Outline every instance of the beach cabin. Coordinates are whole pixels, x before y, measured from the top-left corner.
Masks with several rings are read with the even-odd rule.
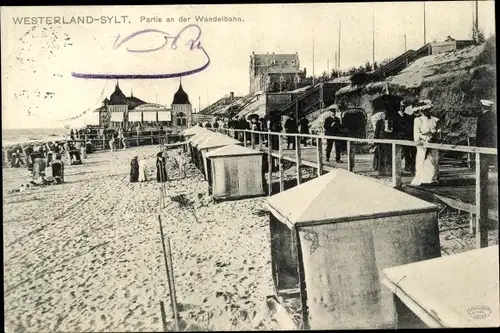
[[[264,186],[263,153],[249,148],[238,145],[229,145],[208,152],[205,156],[208,160],[206,167],[206,171],[209,188],[209,192],[215,200],[235,199],[265,195]]]
[[[206,132],[207,130],[202,127],[198,125],[196,125],[183,131],[182,134],[181,134],[184,139],[184,140],[188,140],[197,134],[202,132]]]
[[[197,147],[199,156],[196,158],[200,161],[200,165],[202,169],[205,179],[208,179],[206,171],[207,169],[207,161],[206,154],[212,150],[222,147],[230,145],[241,145],[242,143],[235,139],[219,133],[216,133],[216,135],[210,137],[200,142]]]
[[[207,130],[203,131],[205,132],[201,132],[195,135],[189,140],[190,154],[192,163],[198,166],[196,158],[197,156],[196,151],[197,153],[196,146],[201,140],[202,140],[211,136],[215,134],[214,132]]]
[[[438,210],[437,206],[384,185],[376,180],[340,169],[335,169],[329,173],[268,198],[270,221],[272,275],[277,292],[289,312],[299,309],[294,315],[300,315],[302,329],[370,329],[393,328],[394,305],[391,292],[382,285],[383,269],[404,264],[440,257],[440,246],[438,226]]]

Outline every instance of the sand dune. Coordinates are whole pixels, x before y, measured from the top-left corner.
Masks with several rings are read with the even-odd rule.
[[[171,239],[177,294],[183,320],[188,329],[273,329],[280,328],[265,305],[266,296],[273,294],[270,260],[268,219],[262,211],[265,198],[260,198],[214,204],[207,194],[207,186],[198,170],[188,167],[188,178],[179,180],[176,168],[169,168],[169,176],[174,179],[167,186],[167,208],[159,209],[160,190],[156,181],[129,184],[129,162],[135,154],[148,156],[151,176],[155,176],[154,157],[159,148],[142,147],[113,153],[101,152],[90,155],[83,165],[66,167],[66,184],[33,189],[20,193],[8,193],[28,181],[28,169],[4,169],[4,208],[5,328],[7,332],[74,331],[163,331],[159,302],[165,301],[168,321],[172,323],[168,290],[157,216],[161,216],[165,233]],[[191,210],[168,198],[182,193],[193,202]]]

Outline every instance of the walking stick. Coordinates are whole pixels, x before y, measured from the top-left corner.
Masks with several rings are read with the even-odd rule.
[[[172,308],[176,331],[180,331],[179,320],[179,315],[177,305],[175,289],[174,280],[172,259],[171,254],[170,241],[167,237],[167,244],[165,241],[160,215],[158,215],[158,219],[160,228],[160,234],[162,242],[164,256],[165,264],[167,275],[171,304]]]

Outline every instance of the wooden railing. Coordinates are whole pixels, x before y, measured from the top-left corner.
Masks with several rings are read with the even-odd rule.
[[[323,140],[347,141],[347,169],[354,173],[355,165],[355,146],[359,144],[387,144],[392,146],[392,163],[391,186],[397,189],[402,188],[402,146],[421,146],[442,151],[462,152],[469,154],[475,154],[475,214],[476,218],[474,228],[471,218],[471,229],[475,229],[476,239],[476,247],[479,248],[488,246],[488,205],[489,201],[488,194],[488,174],[489,170],[488,155],[497,156],[497,149],[436,143],[419,144],[413,141],[401,140],[369,139],[320,135],[284,133],[220,128],[215,131],[227,134],[244,132],[244,146],[250,144],[252,148],[256,149],[255,135],[259,136],[258,149],[263,151],[263,142],[267,140],[268,167],[268,180],[269,192],[271,195],[272,179],[272,158],[278,158],[280,192],[284,190],[282,163],[283,159],[296,163],[298,166],[302,165],[314,168],[318,176],[322,175],[324,168],[322,156],[323,150]],[[316,141],[316,150],[317,162],[303,161],[301,157],[301,138],[310,138]],[[283,156],[282,137],[295,137],[295,157]],[[272,151],[271,139],[274,135],[279,137],[279,150],[277,154]],[[296,171],[297,186],[302,183],[301,169],[297,166]]]

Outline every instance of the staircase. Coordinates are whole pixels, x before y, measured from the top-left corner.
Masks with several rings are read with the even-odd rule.
[[[413,50],[409,50],[404,53],[371,73],[375,77],[379,79],[384,79],[389,76],[396,75],[414,61],[422,57],[427,56],[431,54],[430,45],[431,44],[427,44],[415,51]]]
[[[296,109],[296,104],[299,103],[299,117],[305,116],[313,112],[321,107],[321,103],[320,98],[321,83],[317,83],[314,87],[299,95],[293,100],[289,103],[285,105],[279,110],[277,112],[278,115],[295,115]],[[335,97],[336,87],[328,84],[329,83],[323,83],[323,106],[329,105],[335,102]]]

